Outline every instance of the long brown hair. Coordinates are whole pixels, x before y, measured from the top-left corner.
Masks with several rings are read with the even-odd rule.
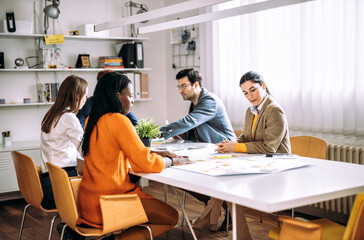
[[[74,75],[70,75],[63,81],[60,87],[54,104],[46,114],[42,121],[42,125],[41,130],[46,133],[49,133],[52,126],[56,126],[59,120],[63,113],[68,112],[77,113],[79,109],[80,101],[86,92],[88,85],[87,81],[79,77]]]

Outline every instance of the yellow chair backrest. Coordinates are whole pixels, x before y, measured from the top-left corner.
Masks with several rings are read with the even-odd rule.
[[[361,193],[356,196],[353,208],[352,208],[348,222],[344,233],[343,240],[355,240],[364,239],[364,228],[363,230],[364,222],[364,193]]]
[[[61,218],[67,225],[73,229],[75,229],[77,220],[79,216],[75,200],[73,191],[67,173],[62,169],[52,164],[47,162],[47,167],[50,174],[51,182],[55,201],[59,214]]]
[[[28,156],[17,151],[13,151],[11,152],[15,168],[19,189],[27,203],[35,207],[43,209],[41,206],[41,203],[43,199],[43,191],[41,185],[39,176],[39,172],[32,158]]]
[[[327,142],[324,140],[311,136],[293,136],[295,137],[290,137],[291,147],[291,152],[300,156],[307,157],[323,159],[326,159],[327,147]]]

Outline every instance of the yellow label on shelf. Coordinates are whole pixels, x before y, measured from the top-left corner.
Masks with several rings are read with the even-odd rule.
[[[64,35],[62,34],[58,34],[60,35],[48,35],[44,36],[45,38],[45,42],[47,45],[50,44],[59,44],[64,43]]]

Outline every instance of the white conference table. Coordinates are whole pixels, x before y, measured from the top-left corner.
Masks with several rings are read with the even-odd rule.
[[[234,223],[236,223],[235,204],[270,213],[303,206],[319,202],[364,192],[364,165],[353,164],[341,162],[300,157],[297,160],[308,163],[308,166],[275,173],[222,176],[212,176],[179,169],[172,167],[165,169],[160,173],[136,173],[138,176],[172,186],[200,193],[233,203],[232,215],[233,227],[233,239],[236,239],[236,228]],[[193,154],[197,150],[188,150]],[[178,155],[178,150],[174,152]]]

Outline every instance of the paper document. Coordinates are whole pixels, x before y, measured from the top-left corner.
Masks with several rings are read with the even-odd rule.
[[[309,164],[297,160],[289,159],[283,159],[271,158],[259,156],[250,156],[244,157],[237,155],[211,155],[211,157],[207,158],[196,159],[192,157],[189,158],[197,163],[188,165],[178,166],[171,166],[173,167],[189,171],[215,176],[235,175],[244,174],[260,174],[273,173],[306,166]]]

